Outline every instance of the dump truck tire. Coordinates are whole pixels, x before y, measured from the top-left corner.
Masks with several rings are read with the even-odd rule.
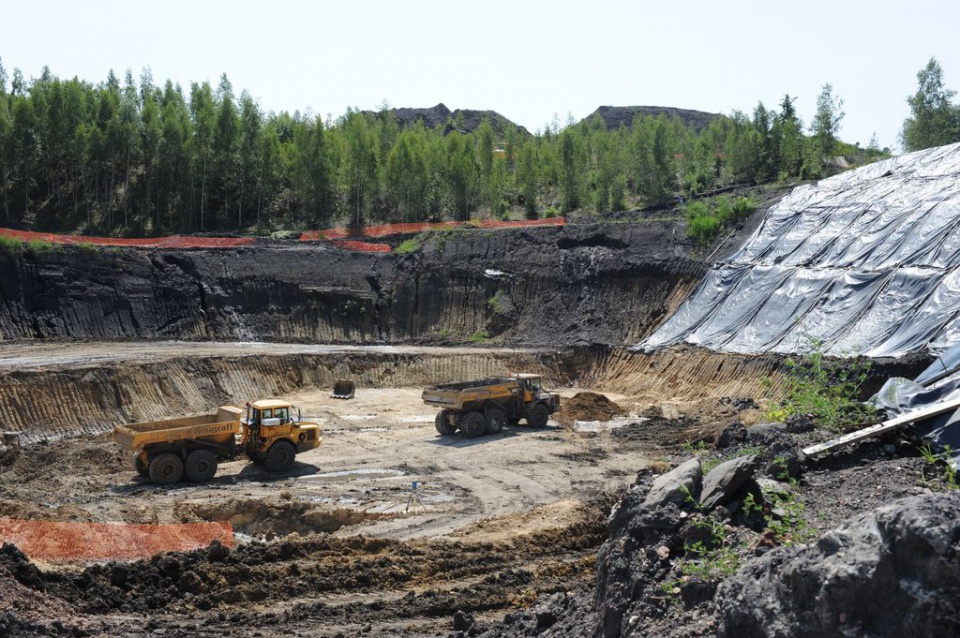
[[[268,470],[275,472],[288,470],[295,464],[296,450],[292,443],[285,440],[281,440],[274,443],[269,449],[266,456],[265,463]]]
[[[177,483],[183,478],[184,468],[183,462],[178,455],[171,453],[161,453],[156,456],[150,461],[149,470],[149,476],[153,482],[164,485],[171,485]]]
[[[216,456],[211,452],[207,450],[196,450],[188,454],[185,465],[185,476],[190,482],[200,483],[208,481],[216,474],[218,462]]]
[[[448,416],[453,412],[450,410],[442,410],[435,418],[435,426],[438,433],[442,435],[451,435],[456,433],[456,426],[450,424]]]
[[[464,435],[469,438],[475,438],[483,435],[486,430],[486,419],[482,413],[475,411],[465,413],[461,418],[460,423],[460,428]]]
[[[506,421],[506,416],[503,410],[497,408],[493,408],[488,410],[486,418],[486,434],[496,434],[501,432]]]
[[[538,428],[545,427],[549,418],[549,409],[543,404],[541,403],[534,406],[531,410],[527,418],[527,422],[531,427]]]
[[[150,474],[149,471],[149,464],[145,463],[139,454],[134,457],[134,465],[137,472],[140,476],[144,477],[149,478]]]

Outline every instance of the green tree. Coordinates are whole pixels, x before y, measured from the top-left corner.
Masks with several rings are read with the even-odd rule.
[[[458,220],[467,221],[474,204],[474,199],[478,183],[478,170],[473,149],[468,137],[455,130],[447,136],[446,147],[446,174],[448,187],[452,196],[454,212]]]
[[[345,142],[344,172],[348,206],[353,224],[358,227],[363,225],[365,218],[370,214],[371,201],[377,190],[377,179],[378,165],[377,149],[380,143],[365,115],[359,110],[349,109],[343,120],[343,131]]]
[[[406,130],[400,133],[395,144],[388,153],[386,165],[388,190],[392,193],[404,221],[420,221],[428,209],[429,174],[423,142],[424,130],[421,123],[417,128]]]
[[[214,159],[214,138],[216,134],[216,106],[212,90],[208,82],[201,84],[191,84],[190,110],[192,125],[192,135],[189,145],[192,168],[192,182],[195,190],[198,179],[200,188],[197,208],[199,217],[199,230],[205,230],[205,217],[207,212],[208,192],[210,173]]]
[[[960,141],[960,107],[953,105],[951,101],[957,92],[944,88],[942,69],[935,58],[931,58],[925,67],[918,72],[918,91],[906,99],[911,109],[911,117],[904,121],[901,135],[904,148],[909,152]]]
[[[260,167],[262,160],[261,148],[263,132],[263,118],[259,108],[248,92],[244,90],[241,94],[240,101],[239,179],[239,186],[237,218],[237,229],[243,228],[244,219],[243,215],[245,206],[249,207],[249,203],[258,201],[261,188],[260,178],[262,174]]]
[[[817,160],[822,165],[830,161],[835,155],[837,150],[839,129],[845,114],[842,110],[843,100],[834,96],[832,86],[828,83],[823,85],[821,92],[817,100],[817,109],[811,127]]]
[[[538,189],[536,165],[536,141],[528,140],[523,145],[520,151],[520,158],[517,170],[516,177],[520,184],[525,215],[527,219],[534,219],[538,218],[537,203],[537,195]]]
[[[560,174],[560,186],[562,197],[562,208],[564,213],[568,214],[580,207],[581,190],[580,177],[582,173],[581,151],[580,147],[581,141],[577,133],[571,127],[567,127],[559,134],[560,158],[561,169]]]
[[[779,130],[778,163],[779,177],[783,179],[799,176],[802,167],[804,142],[803,132],[803,123],[797,115],[794,105],[795,98],[785,94],[780,106],[780,112],[776,121]]]

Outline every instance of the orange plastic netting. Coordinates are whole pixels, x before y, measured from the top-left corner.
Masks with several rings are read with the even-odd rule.
[[[390,252],[390,246],[357,240],[367,238],[380,238],[394,235],[463,228],[498,229],[540,226],[557,226],[565,224],[565,218],[559,217],[546,219],[508,221],[486,220],[459,222],[454,221],[430,223],[400,223],[358,228],[339,228],[303,232],[299,241],[315,241],[326,240],[341,248],[365,252]],[[0,236],[27,242],[35,241],[56,244],[77,245],[87,244],[99,246],[184,249],[197,248],[228,248],[252,245],[257,238],[172,236],[152,238],[115,238],[60,234],[0,228]]]
[[[58,244],[67,244],[71,245],[84,244],[103,246],[153,248],[226,248],[243,246],[252,244],[256,238],[202,237],[172,236],[153,238],[115,238],[59,234],[8,229],[0,229],[0,236],[23,241],[37,241]]]
[[[142,559],[164,551],[187,551],[208,546],[216,541],[227,547],[234,547],[233,530],[229,522],[214,522],[171,524],[141,524],[41,521],[0,518],[0,541],[14,544],[30,559],[51,562],[74,562]]]

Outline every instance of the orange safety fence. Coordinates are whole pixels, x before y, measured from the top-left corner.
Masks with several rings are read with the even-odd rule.
[[[171,524],[143,524],[43,521],[0,518],[0,541],[14,544],[30,559],[55,563],[142,559],[164,551],[188,551],[208,546],[216,541],[227,547],[234,547],[233,531],[230,522],[214,522]]]
[[[352,238],[377,238],[400,234],[410,234],[428,231],[449,230],[464,227],[470,228],[495,229],[541,226],[556,226],[565,224],[565,219],[561,217],[544,219],[508,221],[490,220],[407,223],[398,223],[358,228],[336,228],[324,230],[306,231],[301,234],[300,241],[330,240]]]
[[[50,233],[7,229],[0,228],[0,236],[27,242],[34,241],[68,245],[87,244],[101,246],[124,247],[184,249],[193,248],[229,248],[249,245],[255,242],[255,238],[205,237],[194,237],[177,235],[153,238],[116,238],[74,235],[66,235]]]
[[[330,243],[338,247],[350,250],[364,252],[391,252],[391,247],[386,244],[382,244],[358,241],[354,240],[332,240]]]

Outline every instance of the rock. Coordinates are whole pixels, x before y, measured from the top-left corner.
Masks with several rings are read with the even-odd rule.
[[[765,427],[757,426],[748,430],[747,440],[749,445],[759,447],[763,449],[758,459],[758,466],[763,474],[768,477],[782,480],[800,477],[802,466],[800,458],[800,448],[791,436],[778,427]]]
[[[725,449],[744,442],[747,437],[747,430],[741,422],[735,422],[723,430],[717,438],[715,445],[715,449]]]
[[[948,492],[909,497],[872,511],[822,536],[816,544],[791,548],[776,548],[746,566],[719,587],[716,597],[719,637],[747,638],[782,636],[805,638],[846,635],[908,638],[960,635],[960,561],[956,547],[960,541],[960,492]]]
[[[468,631],[474,624],[474,620],[473,615],[467,614],[460,610],[454,613],[453,625],[454,631]]]
[[[701,506],[706,512],[731,500],[744,484],[752,477],[755,470],[756,457],[751,455],[739,457],[722,463],[711,470],[704,479],[700,502]]]
[[[691,497],[695,499],[700,497],[702,478],[702,467],[698,458],[694,458],[682,464],[673,470],[658,477],[654,482],[644,501],[645,506],[653,507],[670,503],[683,506]]]

